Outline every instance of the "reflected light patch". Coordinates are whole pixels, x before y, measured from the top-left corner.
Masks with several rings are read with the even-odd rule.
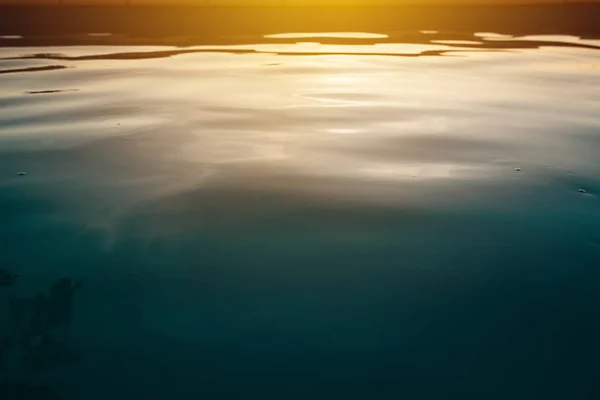
[[[479,45],[484,43],[480,41],[459,40],[431,40],[431,43],[444,44],[455,45]]]
[[[478,33],[474,33],[474,36],[486,39],[509,39],[513,37],[510,35],[496,33],[490,32],[476,32]]]
[[[457,165],[451,164],[405,165],[400,164],[400,165],[393,164],[391,165],[385,165],[363,168],[357,171],[360,176],[371,179],[384,180],[398,180],[420,178],[450,178],[459,166]]]
[[[355,134],[359,132],[360,131],[356,129],[338,128],[332,128],[326,130],[328,133],[344,135],[351,134]]]
[[[379,39],[388,38],[388,35],[384,34],[369,33],[357,32],[322,32],[318,33],[284,33],[265,35],[264,38],[283,39],[306,38],[336,38],[359,39]]]
[[[324,82],[322,83],[331,84],[345,84],[357,83],[361,80],[357,75],[345,74],[330,74],[328,75],[323,75],[318,78]]]
[[[301,46],[318,46],[322,44],[319,42],[307,42],[301,41],[303,42],[296,42],[296,45]]]

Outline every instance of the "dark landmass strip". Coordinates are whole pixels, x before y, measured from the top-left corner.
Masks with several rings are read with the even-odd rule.
[[[267,34],[286,32],[371,32],[389,34],[391,39],[422,30],[440,31],[446,39],[461,33],[484,32],[495,32],[514,35],[541,34],[562,34],[593,38],[600,38],[600,4],[564,4],[559,5],[497,6],[413,6],[341,8],[337,7],[267,8],[250,7],[246,8],[140,7],[2,7],[0,14],[0,36],[24,36],[20,39],[0,39],[0,46],[60,45],[79,44],[154,44],[177,45],[226,44],[253,42]]]
[[[49,71],[63,69],[69,68],[67,66],[57,65],[49,65],[51,66],[34,67],[28,68],[14,69],[4,70],[0,70],[0,74],[18,73],[25,72],[34,72]]]
[[[524,49],[539,48],[543,46],[570,47],[600,50],[600,46],[596,46],[579,43],[555,42],[528,40],[495,40],[490,42],[484,41],[479,44],[467,44],[446,45],[462,47],[464,49],[450,49],[430,50],[414,53],[368,52],[355,52],[347,51],[343,52],[309,51],[269,51],[268,54],[276,55],[297,56],[335,55],[378,56],[409,57],[444,56],[457,56],[463,53],[509,51],[515,49]],[[129,60],[142,59],[165,58],[186,54],[201,53],[226,53],[243,55],[248,54],[266,54],[262,51],[251,49],[241,49],[222,47],[224,48],[198,49],[183,49],[145,52],[141,51],[136,52],[109,53],[79,56],[69,56],[61,54],[46,53],[26,54],[22,56],[2,58],[0,60],[12,60],[35,59],[62,61],[118,60]],[[26,92],[30,94],[40,94],[73,91],[77,89],[68,89],[66,90],[53,90]],[[403,41],[403,43],[427,43],[427,41]],[[3,72],[21,72],[26,70],[9,70]],[[471,48],[466,51],[464,47]],[[268,65],[280,65],[276,63]],[[26,71],[36,70],[32,68]],[[57,70],[59,66],[54,66]]]

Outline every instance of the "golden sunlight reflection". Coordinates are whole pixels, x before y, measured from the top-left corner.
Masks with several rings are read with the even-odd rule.
[[[309,38],[333,38],[356,39],[383,39],[389,36],[385,34],[368,33],[360,32],[328,32],[306,33],[299,33],[282,33],[265,35],[264,38],[279,39]]]
[[[484,43],[480,41],[464,40],[431,40],[431,43],[447,44],[468,45],[479,45]]]
[[[433,178],[440,179],[452,177],[460,172],[464,173],[466,171],[460,171],[456,164],[432,164],[428,165],[416,164],[409,164],[405,165],[397,164],[382,164],[360,169],[357,171],[359,175],[370,180],[399,180]]]
[[[508,35],[504,34],[489,32],[477,32],[473,34],[473,35],[477,37],[488,39],[508,39],[512,38],[512,35]]]
[[[325,130],[326,132],[336,134],[345,135],[356,134],[360,132],[361,131],[357,129],[339,128],[330,128]]]
[[[300,42],[296,42],[296,45],[301,46],[317,46],[321,44],[320,42],[306,41],[302,41]]]
[[[317,79],[321,81],[326,85],[340,85],[346,87],[349,85],[353,85],[357,84],[364,83],[368,78],[355,74],[325,74],[317,78]],[[323,101],[330,101],[330,99],[324,98]]]
[[[595,111],[598,101],[590,87],[600,83],[597,71],[582,71],[577,79],[551,66],[597,63],[597,53],[591,49],[548,47],[510,52],[478,52],[467,46],[479,41],[441,41],[437,43],[325,44],[310,42],[225,46],[165,47],[55,47],[44,51],[75,57],[62,61],[69,69],[30,74],[19,79],[1,79],[3,94],[20,100],[0,112],[4,124],[0,139],[14,147],[41,146],[52,149],[91,142],[101,137],[121,141],[140,170],[171,166],[151,180],[139,180],[163,193],[165,189],[214,184],[242,173],[244,182],[252,175],[273,186],[286,185],[302,176],[305,183],[297,187],[304,192],[333,190],[328,195],[344,195],[344,189],[355,191],[365,181],[370,181],[369,198],[377,199],[377,181],[382,191],[395,182],[458,180],[482,181],[531,162],[554,163],[564,154],[557,150],[566,141],[553,127],[569,124],[593,125],[599,122]],[[7,59],[18,55],[42,53],[42,48],[2,48],[3,68],[43,62],[43,58]],[[419,56],[422,52],[465,50],[461,57]],[[108,53],[108,59],[80,59],[76,57]],[[183,171],[177,181],[163,181],[175,170]],[[20,98],[24,93],[46,90],[47,94]],[[335,190],[325,182],[326,178],[338,182]],[[489,40],[496,35],[482,33],[475,36]],[[538,140],[543,124],[545,139],[542,146]],[[578,102],[563,102],[577,92]],[[147,58],[153,52],[167,56]]]

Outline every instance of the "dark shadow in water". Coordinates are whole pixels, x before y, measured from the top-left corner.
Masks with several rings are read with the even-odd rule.
[[[6,270],[2,269],[1,271],[0,269],[0,287],[6,287],[10,286],[15,282],[19,275],[15,275]]]
[[[49,66],[35,67],[19,69],[0,70],[0,74],[20,73],[23,72],[35,72],[48,71],[64,69],[68,68],[70,67],[59,65],[51,65]]]
[[[33,384],[27,382],[19,381],[4,382],[0,381],[0,393],[3,399],[10,400],[63,400],[64,396],[57,389],[50,386]]]
[[[28,91],[24,93],[32,95],[43,94],[53,94],[58,93],[75,92],[79,90],[75,89],[54,89],[56,90],[52,90],[32,91]]]
[[[72,321],[72,310],[74,293],[81,288],[82,283],[66,278],[52,284],[48,294],[40,294],[30,297],[12,297],[7,300],[6,311],[2,310],[2,327],[6,330],[0,333],[0,398],[7,400],[41,399],[46,400],[63,398],[60,390],[43,382],[43,373],[61,365],[80,361],[80,355],[66,343],[55,337],[55,331],[69,327]],[[3,287],[12,286],[18,277],[5,270],[0,270],[0,281]]]

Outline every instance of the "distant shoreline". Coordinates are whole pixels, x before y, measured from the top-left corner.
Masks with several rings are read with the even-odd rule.
[[[433,30],[451,34],[460,34],[478,32],[492,32],[515,35],[544,34],[572,35],[588,38],[600,38],[600,4],[508,5],[493,5],[437,6],[426,4],[415,6],[357,7],[193,7],[171,6],[110,7],[76,6],[54,7],[40,6],[0,7],[0,36],[19,36],[23,39],[0,38],[0,46],[68,44],[129,44],[144,43],[188,45],[245,42],[266,34],[286,32],[351,32],[398,33],[404,35],[421,30]],[[90,34],[110,34],[110,36],[90,36]]]
[[[259,8],[263,7],[272,8],[314,8],[351,7],[366,8],[389,7],[436,7],[453,6],[458,7],[473,6],[477,7],[486,6],[502,6],[506,7],[523,6],[552,6],[600,4],[600,0],[35,0],[25,3],[21,0],[0,0],[0,8],[8,7],[25,8],[50,7],[71,8],[94,7],[118,8],[127,7],[198,8]]]

